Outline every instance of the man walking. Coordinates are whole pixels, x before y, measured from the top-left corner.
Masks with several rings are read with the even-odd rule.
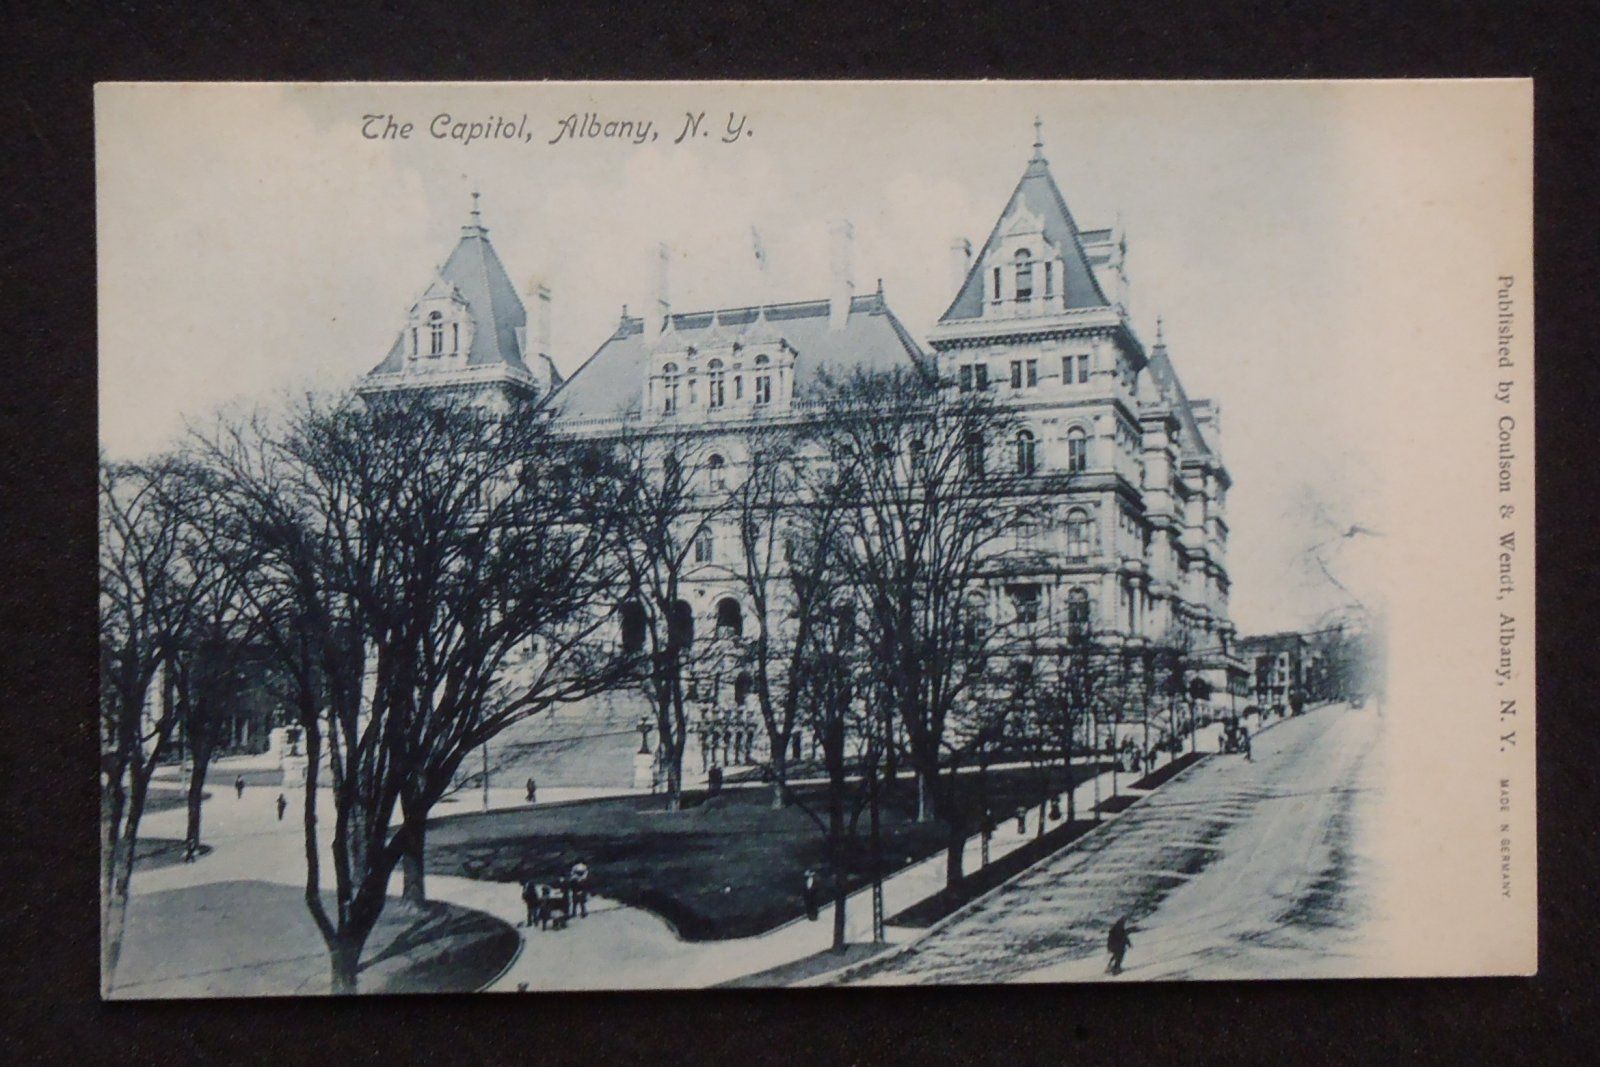
[[[284,794],[280,793],[277,798],[276,803],[276,808],[278,821],[282,822],[288,803]]]
[[[531,775],[526,782],[526,803],[533,806],[536,802],[536,781]]]
[[[804,870],[802,893],[807,919],[811,921],[817,921],[820,913],[815,871],[811,869]]]
[[[1107,946],[1110,957],[1105,972],[1115,976],[1122,972],[1124,958],[1127,950],[1132,944],[1127,928],[1127,916],[1118,919],[1109,932]]]
[[[245,782],[243,776],[241,775],[236,778],[235,786],[236,790],[236,799],[242,799],[245,786]]]
[[[540,915],[541,898],[539,884],[533,879],[528,879],[522,883],[521,896],[526,908],[526,918],[525,927],[530,929],[534,926],[536,921],[540,923],[540,929],[545,927]]]
[[[569,881],[571,896],[571,904],[580,916],[587,917],[587,904],[589,867],[580,857],[572,867],[569,874]]]

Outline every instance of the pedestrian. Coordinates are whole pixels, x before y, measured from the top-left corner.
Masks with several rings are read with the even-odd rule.
[[[278,821],[282,821],[288,805],[288,802],[284,794],[280,793],[277,798],[276,803],[276,808]]]
[[[587,904],[589,868],[581,857],[574,864],[569,873],[569,883],[571,895],[571,906],[583,917],[587,917]]]
[[[804,871],[802,892],[807,919],[811,921],[817,921],[819,917],[819,904],[815,870],[809,868]]]
[[[531,775],[526,782],[526,802],[530,805],[536,804],[536,781]]]
[[[1062,813],[1060,796],[1056,795],[1051,797],[1049,805],[1049,816],[1051,821],[1059,821],[1062,817]]]
[[[241,799],[245,788],[245,782],[243,776],[241,775],[236,778],[235,786],[237,799]]]
[[[1027,816],[1027,808],[1020,806],[1015,811],[1016,830],[1019,835],[1026,834],[1027,830],[1026,820]]]
[[[526,921],[524,925],[531,929],[538,922],[542,930],[544,926],[541,915],[541,896],[539,884],[533,879],[529,879],[522,882],[521,897],[526,907]]]
[[[1253,756],[1250,735],[1247,729],[1241,728],[1240,739],[1240,746],[1248,762],[1253,762]]]
[[[1109,932],[1107,946],[1110,958],[1107,965],[1106,972],[1113,975],[1118,975],[1122,972],[1123,962],[1127,949],[1132,945],[1127,926],[1127,916],[1118,919]]]

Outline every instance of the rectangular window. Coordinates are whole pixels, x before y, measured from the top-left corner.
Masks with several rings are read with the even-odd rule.
[[[961,392],[971,392],[973,388],[974,376],[974,367],[971,363],[960,366],[960,383],[959,387]]]
[[[975,365],[975,386],[978,391],[985,391],[988,387],[988,371],[987,364],[980,363]]]
[[[1025,362],[1025,385],[1028,387],[1036,387],[1038,383],[1038,361],[1035,359],[1030,359]]]
[[[1023,385],[1023,365],[1021,360],[1013,360],[1010,364],[1010,380],[1011,388],[1016,389],[1021,389]]]
[[[758,375],[755,381],[755,395],[754,402],[758,405],[766,405],[771,403],[771,380],[769,375]]]
[[[1054,297],[1054,274],[1052,261],[1046,261],[1044,264],[1044,298],[1049,299]]]
[[[997,267],[993,269],[992,276],[993,287],[991,301],[997,303],[1001,300],[1001,269]]]
[[[1089,354],[1081,354],[1077,356],[1077,382],[1080,384],[1086,384],[1089,379]]]
[[[1070,384],[1074,381],[1075,369],[1074,356],[1070,355],[1062,356],[1062,380],[1064,384]]]
[[[1007,586],[1007,592],[1015,610],[1017,621],[1025,623],[1036,622],[1039,616],[1040,596],[1040,587],[1036,584],[1020,584]]]

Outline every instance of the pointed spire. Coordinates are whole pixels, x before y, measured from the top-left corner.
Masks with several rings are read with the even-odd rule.
[[[469,221],[462,229],[463,236],[481,236],[487,234],[487,229],[482,223],[480,205],[480,193],[475,187],[471,194],[472,200],[472,207],[470,212]]]
[[[1033,145],[1033,159],[1043,161],[1042,120],[1036,113],[1033,124],[1035,129],[1035,139]]]
[[[1156,322],[1156,327],[1155,348],[1165,348],[1164,335],[1164,320],[1162,316],[1158,316]]]

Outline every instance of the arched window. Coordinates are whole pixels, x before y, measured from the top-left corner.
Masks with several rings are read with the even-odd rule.
[[[712,531],[708,528],[702,528],[696,535],[694,539],[694,558],[696,563],[709,563],[714,561],[714,540]]]
[[[622,650],[626,654],[635,654],[643,650],[646,634],[646,618],[643,607],[636,601],[630,600],[622,603],[618,609]]]
[[[693,610],[687,602],[680,599],[673,602],[669,617],[669,637],[671,641],[684,649],[692,646],[694,635]]]
[[[1067,598],[1067,619],[1069,635],[1076,637],[1086,636],[1089,632],[1090,616],[1090,606],[1088,592],[1082,587],[1073,587],[1069,592]]]
[[[1067,556],[1074,559],[1085,559],[1090,555],[1091,545],[1091,528],[1089,514],[1081,509],[1073,509],[1066,517]]]
[[[677,363],[669,363],[664,365],[662,373],[663,387],[663,405],[662,410],[664,414],[674,414],[678,408],[679,392],[679,369]]]
[[[1033,280],[1034,272],[1033,263],[1030,250],[1020,248],[1014,255],[1015,273],[1015,298],[1019,301],[1031,300],[1033,293]]]
[[[437,356],[442,354],[444,349],[444,333],[443,314],[439,311],[430,312],[429,319],[430,343],[430,355]]]
[[[723,407],[725,403],[725,375],[723,362],[719,359],[713,359],[707,364],[708,376],[708,407],[714,409]]]
[[[1078,426],[1072,426],[1067,433],[1067,468],[1069,473],[1081,473],[1087,469],[1087,439],[1085,430]]]
[[[731,597],[726,597],[718,602],[716,610],[716,620],[719,637],[742,637],[742,612],[738,601]]]
[[[769,356],[764,355],[757,355],[754,361],[756,372],[754,388],[754,404],[759,405],[767,405],[771,403],[772,393]]]
[[[711,490],[718,491],[725,489],[726,485],[726,465],[723,455],[713,453],[707,460],[707,481]]]
[[[1034,473],[1036,469],[1036,440],[1034,434],[1026,429],[1020,429],[1015,437],[1016,457],[1016,472],[1021,475],[1029,475]]]
[[[967,475],[974,477],[982,477],[985,472],[985,444],[981,434],[975,432],[969,434],[965,442],[965,464]]]

